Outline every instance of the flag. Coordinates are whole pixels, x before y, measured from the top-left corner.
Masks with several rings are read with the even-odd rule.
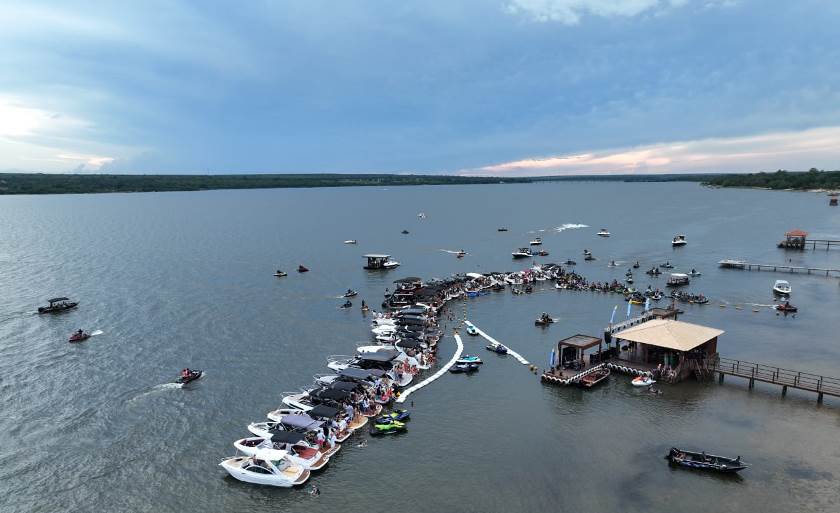
[[[631,314],[632,303],[628,301],[627,314],[626,313],[627,318],[629,318]]]
[[[650,297],[646,298],[644,309],[645,311],[646,312],[650,310]]]
[[[555,355],[555,349],[552,349],[551,354],[550,352],[549,368],[554,367]]]
[[[615,305],[611,316],[610,323],[611,325],[614,321],[614,318],[617,311],[618,305]]]

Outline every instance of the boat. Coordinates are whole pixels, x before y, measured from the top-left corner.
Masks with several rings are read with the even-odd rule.
[[[475,355],[464,355],[455,362],[458,364],[475,364],[479,365],[483,363],[479,357]]]
[[[740,456],[733,458],[711,455],[701,452],[702,453],[682,450],[672,447],[664,459],[668,459],[670,464],[692,469],[712,471],[726,473],[735,473],[740,471],[750,466],[742,462]]]
[[[556,321],[546,313],[542,313],[539,317],[535,319],[534,324],[538,326],[546,326]]]
[[[275,277],[286,277],[287,275],[287,273],[283,271],[278,269],[274,274]]]
[[[674,267],[669,261],[667,261],[664,263],[659,265],[660,268],[671,269]]]
[[[203,374],[203,370],[198,370],[184,369],[181,375],[177,378],[175,382],[179,384],[186,384],[196,380],[200,378]]]
[[[357,240],[353,239],[349,240],[346,240],[342,243],[347,244],[357,244]]]
[[[597,385],[607,379],[611,372],[607,367],[602,367],[589,373],[580,378],[579,385],[585,388],[591,388]]]
[[[494,352],[498,354],[507,354],[508,350],[504,345],[500,344],[495,344],[491,343],[486,346],[486,349]]]
[[[677,234],[672,240],[672,246],[674,247],[678,247],[683,246],[687,244],[686,237],[686,236],[682,234]]]
[[[408,430],[405,423],[396,420],[385,418],[379,418],[369,427],[369,433],[373,436],[377,436],[402,433]]]
[[[631,274],[630,276],[626,276],[625,281],[625,282],[629,284],[633,284],[634,282],[634,280]]]
[[[407,234],[411,233],[409,231],[404,229],[401,233],[403,234]]]
[[[720,267],[725,268],[736,268],[743,269],[748,265],[746,261],[741,260],[729,259],[723,259],[718,262]]]
[[[417,214],[417,217],[421,219],[425,219],[427,217],[425,213],[423,212],[421,212]]]
[[[661,274],[661,272],[658,267],[653,267],[647,271],[645,273],[651,276],[657,276]]]
[[[343,295],[343,297],[347,298],[356,296],[358,293],[357,291],[350,289],[348,289]]]
[[[631,382],[632,385],[638,387],[647,387],[657,382],[647,375],[641,375],[634,378]]]
[[[636,269],[640,268],[640,264],[639,261],[636,261],[633,265],[632,267],[635,269]]]
[[[329,461],[330,455],[334,452],[324,452],[306,441],[306,435],[298,432],[278,432],[269,439],[258,437],[250,437],[237,440],[233,444],[236,449],[247,456],[253,456],[261,450],[268,449],[287,451],[287,456],[291,462],[301,466],[308,470],[319,470],[325,467]],[[336,445],[335,452],[341,446]]]
[[[38,314],[55,313],[65,311],[74,308],[78,306],[78,302],[71,301],[66,297],[58,297],[56,298],[48,299],[48,306],[38,308]]]
[[[529,248],[520,248],[516,251],[512,252],[512,255],[514,259],[525,258],[530,258],[534,256]]]
[[[393,269],[402,265],[398,262],[391,259],[391,255],[383,254],[368,254],[363,256],[363,257],[367,259],[367,263],[363,268],[367,270],[386,270]]]
[[[405,422],[410,420],[410,411],[403,409],[396,409],[382,415],[379,419],[388,419],[395,420],[401,422]]]
[[[448,368],[449,372],[454,373],[471,373],[476,371],[479,369],[479,365],[474,363],[457,363]]]
[[[775,305],[775,309],[780,312],[787,313],[796,313],[798,310],[797,306],[791,305],[788,301]]]
[[[499,232],[507,232],[508,230],[509,229],[505,227],[501,227],[496,230]]]
[[[540,237],[536,237],[528,243],[531,245],[540,245],[542,244],[542,240]]]
[[[304,484],[310,478],[310,471],[299,465],[291,462],[286,451],[271,449],[261,449],[252,456],[242,456],[223,459],[220,464],[231,476],[240,481],[256,484],[288,488]]]
[[[571,266],[576,265],[576,262],[572,260],[568,260],[564,262],[564,265]]]
[[[69,337],[69,342],[74,343],[85,341],[91,337],[91,333],[84,332],[80,329]]]
[[[791,287],[788,281],[784,280],[776,280],[774,284],[772,289],[775,294],[785,296],[790,295],[791,291]]]
[[[598,233],[597,231],[597,235],[603,237],[610,237],[611,234],[610,233],[606,228],[602,228]]]
[[[352,308],[353,305],[351,301],[349,299],[343,303],[339,308],[341,309],[345,309]]]
[[[456,257],[459,258],[463,258],[466,254],[466,252],[462,249],[463,250],[459,250],[456,254]]]
[[[595,257],[590,253],[588,254],[586,254],[584,258],[585,261],[591,261],[595,260]]]
[[[672,273],[666,282],[666,286],[673,287],[677,287],[684,286],[689,284],[689,275],[682,273]]]
[[[469,335],[473,336],[477,336],[479,334],[476,327],[471,323],[467,322],[465,322],[466,327],[466,331]]]
[[[703,274],[699,272],[694,269],[692,269],[688,274],[692,277],[698,277],[702,275]]]
[[[300,273],[304,273],[309,271],[309,269],[302,265],[299,265],[298,269],[296,270]]]
[[[549,252],[541,249],[536,254],[539,256],[549,256]]]

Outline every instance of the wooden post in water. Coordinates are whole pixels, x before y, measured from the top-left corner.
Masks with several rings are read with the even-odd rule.
[[[783,397],[786,396],[787,390],[787,385],[783,385],[782,390],[782,395]]]

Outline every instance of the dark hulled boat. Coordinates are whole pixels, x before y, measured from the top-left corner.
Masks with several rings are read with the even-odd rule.
[[[48,299],[48,306],[38,308],[38,313],[40,314],[62,312],[74,308],[78,305],[78,302],[71,301],[66,297],[60,297],[56,298]]]
[[[711,471],[725,473],[736,473],[750,466],[741,461],[741,457],[732,458],[720,456],[709,455],[704,452],[699,453],[695,452],[682,450],[672,447],[665,458],[668,459],[670,464],[691,469]]]

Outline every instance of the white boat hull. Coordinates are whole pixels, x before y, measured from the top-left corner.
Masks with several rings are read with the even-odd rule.
[[[301,485],[309,479],[310,475],[310,471],[296,465],[293,466],[294,470],[290,472],[284,472],[280,474],[262,474],[243,469],[241,465],[251,457],[236,457],[223,460],[220,464],[232,477],[238,480],[254,484],[288,488],[295,486]]]

